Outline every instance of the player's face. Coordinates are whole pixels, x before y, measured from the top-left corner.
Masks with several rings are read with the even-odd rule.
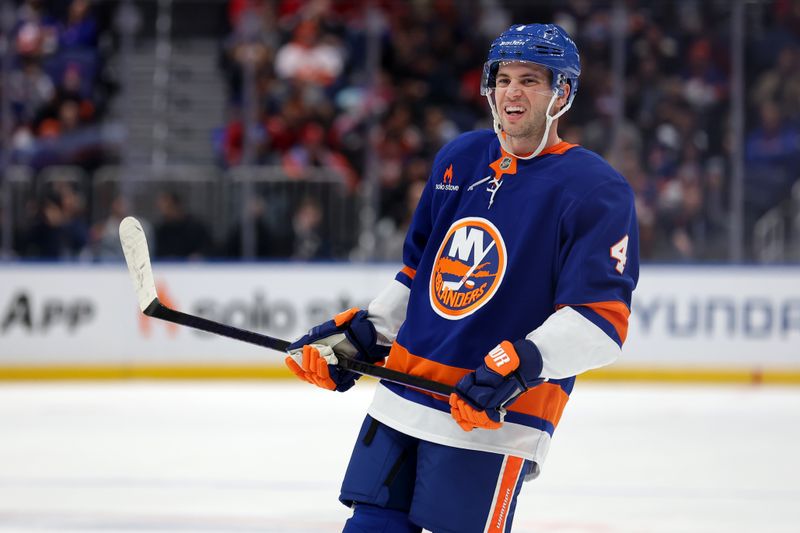
[[[530,140],[538,145],[544,132],[545,120],[545,112],[552,96],[549,70],[542,66],[524,62],[501,63],[496,78],[495,101],[502,126],[507,135],[517,142]]]

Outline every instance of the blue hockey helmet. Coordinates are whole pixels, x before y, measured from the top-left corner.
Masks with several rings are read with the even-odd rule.
[[[512,26],[498,37],[490,47],[487,60],[484,66],[481,84],[481,94],[485,96],[496,87],[496,76],[501,63],[515,61],[530,62],[544,66],[552,72],[552,88],[561,97],[564,92],[563,85],[569,82],[571,89],[566,107],[570,106],[577,91],[579,74],[581,70],[579,54],[576,45],[563,28],[554,24],[519,24]]]

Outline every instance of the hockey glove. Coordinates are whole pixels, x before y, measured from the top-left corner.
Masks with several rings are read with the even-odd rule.
[[[352,387],[359,375],[342,369],[336,366],[338,362],[337,353],[347,357],[372,363],[381,362],[388,354],[390,346],[377,345],[377,335],[374,325],[368,320],[366,311],[353,308],[339,314],[333,319],[313,328],[305,335],[287,347],[288,355],[285,359],[285,363],[293,373],[303,380],[329,390],[345,391]]]
[[[534,343],[525,339],[512,343],[505,340],[487,354],[482,365],[474,371],[461,378],[450,397],[451,415],[463,430],[470,431],[475,428],[490,429],[497,429],[501,427],[506,412],[505,408],[513,403],[520,394],[544,381],[540,376],[543,364],[541,354]]]

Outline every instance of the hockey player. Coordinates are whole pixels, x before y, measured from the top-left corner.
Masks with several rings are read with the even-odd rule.
[[[481,91],[487,97],[495,129],[465,133],[440,150],[405,240],[402,271],[364,310],[352,309],[315,328],[290,346],[286,363],[300,378],[327,389],[346,391],[358,376],[335,367],[337,352],[371,362],[385,361],[386,367],[455,385],[456,392],[447,398],[385,382],[379,384],[358,438],[341,489],[340,500],[355,510],[343,529],[347,532],[497,532],[510,531],[522,480],[536,478],[578,374],[616,361],[626,336],[632,292],[638,279],[638,241],[634,196],[625,179],[596,154],[558,138],[558,118],[569,109],[577,91],[580,65],[577,47],[563,29],[553,24],[514,25],[493,41],[484,68]]]

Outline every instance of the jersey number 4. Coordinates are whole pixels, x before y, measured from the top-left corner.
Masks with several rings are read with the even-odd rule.
[[[610,247],[610,254],[611,258],[616,259],[617,263],[614,268],[621,274],[624,272],[627,260],[627,251],[629,236],[626,235],[618,242]]]

